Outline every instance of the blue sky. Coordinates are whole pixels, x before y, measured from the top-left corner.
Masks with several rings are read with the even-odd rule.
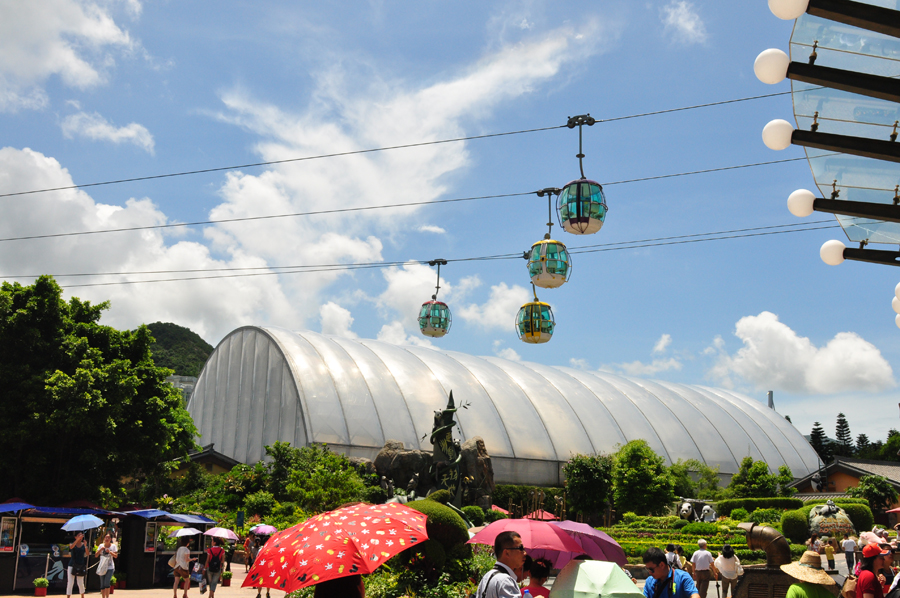
[[[0,0],[0,194],[53,187],[560,125],[577,113],[604,119],[786,91],[788,82],[768,87],[753,76],[752,61],[762,49],[788,47],[792,23],[775,19],[764,3],[696,1],[329,3],[246,2],[188,3],[146,1]],[[430,342],[438,348],[738,389],[761,400],[773,389],[777,406],[805,434],[818,419],[832,436],[837,411],[846,412],[852,432],[879,439],[898,422],[895,368],[900,352],[891,301],[898,278],[895,269],[853,262],[829,268],[818,257],[822,242],[845,235],[833,229],[576,255],[572,280],[561,288],[538,293],[555,309],[557,329],[551,343],[532,347],[516,340],[514,314],[531,293],[523,260],[453,262],[442,270],[442,295],[455,315],[450,335]],[[567,183],[578,176],[576,130],[560,130],[66,191],[0,198],[0,238],[526,192]],[[0,278],[29,283],[28,275],[184,270],[467,258],[524,251],[546,231],[546,201],[534,195],[417,207],[0,243]],[[581,238],[554,230],[554,238],[579,246],[799,223],[786,209],[786,197],[797,188],[816,188],[806,161],[631,183],[617,181],[801,157],[798,147],[774,153],[761,142],[761,128],[773,118],[793,119],[789,95],[606,123],[585,128],[585,174],[605,185],[610,215],[599,234]],[[104,322],[122,328],[163,320],[188,326],[214,344],[232,329],[252,323],[403,342],[428,343],[415,329],[416,308],[433,293],[434,270],[412,262],[403,267],[73,288],[68,285],[179,277],[183,274],[59,277],[69,294],[113,304]],[[806,220],[834,220],[818,213]]]

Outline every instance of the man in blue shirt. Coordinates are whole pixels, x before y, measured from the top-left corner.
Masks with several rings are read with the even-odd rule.
[[[668,565],[665,554],[659,548],[653,547],[645,551],[642,558],[645,566],[650,574],[645,583],[643,593],[646,598],[699,598],[699,594],[691,575],[681,569],[673,569]]]

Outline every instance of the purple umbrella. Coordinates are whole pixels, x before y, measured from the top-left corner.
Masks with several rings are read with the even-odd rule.
[[[574,539],[582,548],[582,553],[586,554],[594,560],[614,562],[620,565],[624,565],[628,562],[624,551],[618,543],[606,533],[582,523],[567,520],[549,523],[562,529]],[[581,553],[568,552],[540,549],[527,551],[534,558],[545,558],[550,560],[556,568],[561,568],[573,558]]]
[[[264,536],[268,536],[273,534],[279,531],[274,526],[263,524],[258,524],[250,529],[249,531],[257,535]]]

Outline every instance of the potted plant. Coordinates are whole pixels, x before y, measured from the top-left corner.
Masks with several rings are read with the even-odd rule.
[[[222,587],[230,587],[231,583],[232,576],[232,572],[227,570],[222,573],[221,577],[222,579]]]
[[[49,580],[46,578],[40,577],[35,579],[34,579],[33,583],[35,588],[35,596],[47,596],[47,589],[49,585]]]
[[[117,582],[117,578],[115,574],[111,577],[110,583],[109,594],[113,594],[116,587]]]
[[[126,579],[127,575],[124,571],[115,573],[115,578],[117,579],[116,588],[119,589],[126,589]]]

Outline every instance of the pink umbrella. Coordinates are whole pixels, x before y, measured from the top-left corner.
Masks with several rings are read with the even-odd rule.
[[[529,552],[540,549],[545,549],[569,552],[580,554],[581,546],[563,530],[546,522],[526,519],[502,519],[491,523],[472,537],[468,542],[493,545],[497,535],[504,531],[515,531],[521,536],[523,544]]]
[[[279,531],[273,526],[265,524],[259,524],[249,529],[249,531],[257,535],[264,536],[269,536]]]
[[[534,511],[526,516],[527,519],[539,520],[544,521],[557,521],[558,519],[555,515],[549,512],[548,512],[541,509]]]
[[[509,511],[502,508],[496,505],[492,504],[491,509],[491,510],[499,512],[505,514],[509,515]]]
[[[580,554],[586,554],[594,560],[614,562],[621,566],[628,562],[624,551],[618,543],[606,533],[582,523],[566,520],[567,521],[551,522],[552,525],[566,532],[581,547],[576,551],[547,550],[547,549],[528,551],[533,558],[546,558],[553,562],[555,568],[561,568],[573,558]]]
[[[203,534],[208,536],[215,537],[227,540],[231,540],[238,541],[238,536],[234,532],[228,529],[219,527],[213,527],[203,533]]]

